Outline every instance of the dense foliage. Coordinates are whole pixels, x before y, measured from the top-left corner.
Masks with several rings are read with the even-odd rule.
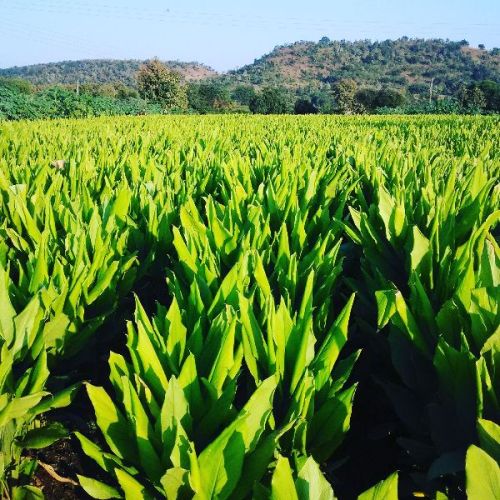
[[[317,43],[302,41],[287,45],[276,47],[272,52],[237,70],[221,75],[201,64],[166,61],[168,67],[182,74],[186,81],[220,78],[233,88],[239,84],[249,84],[258,86],[285,87],[310,92],[321,88],[325,85],[343,79],[353,79],[360,87],[375,87],[386,86],[416,94],[428,94],[430,81],[434,78],[434,83],[438,94],[450,95],[456,93],[461,85],[487,80],[499,81],[500,67],[500,53],[499,49],[471,48],[465,40],[460,42],[436,39],[423,40],[404,37],[399,39],[374,42],[363,40],[353,42],[345,41],[334,41],[324,38]],[[129,86],[136,86],[136,72],[145,61],[129,60],[83,60],[0,69],[0,76],[21,78],[38,85],[97,83],[101,84],[121,82]]]
[[[252,113],[268,115],[271,114],[285,114],[290,112],[290,108],[289,104],[290,100],[287,95],[286,91],[280,88],[267,87],[255,94],[249,103],[249,108]]]
[[[220,75],[203,66],[192,63],[163,63],[156,59],[145,61],[75,61],[0,70],[0,119],[20,119],[184,112],[206,114],[216,113],[295,114],[447,114],[500,113],[500,52],[496,49],[491,50],[470,48],[466,41],[423,40],[404,38],[393,41],[376,42],[362,41],[354,42],[322,40],[318,43],[300,42],[276,48],[273,52],[239,70]]]
[[[20,78],[36,85],[50,85],[73,84],[79,83],[84,84],[88,83],[107,84],[122,83],[128,86],[136,87],[136,74],[140,67],[149,61],[133,60],[122,60],[100,59],[94,60],[66,61],[0,69],[0,77],[13,78]],[[205,65],[194,62],[164,61],[169,69],[179,72],[187,81],[195,81],[217,75],[215,71]]]
[[[108,115],[126,115],[159,114],[163,112],[163,107],[158,103],[146,101],[137,97],[126,96],[122,98],[108,95],[97,94],[91,91],[87,92],[83,91],[78,93],[74,90],[61,87],[53,87],[44,89],[38,92],[29,93],[21,92],[15,89],[11,89],[0,82],[0,120],[10,120],[54,118],[72,118]]]
[[[388,500],[414,495],[444,498],[495,498],[500,490],[498,389],[500,261],[499,120],[495,117],[199,117],[173,116],[2,123],[0,135],[0,490],[7,498],[41,498],[39,451],[62,441],[80,454],[82,465],[69,471],[75,492],[97,498],[239,498],[318,499],[353,498]]]
[[[140,67],[137,73],[137,84],[140,96],[147,101],[157,103],[165,110],[171,110],[175,109],[182,110],[186,110],[188,103],[186,88],[182,83],[180,74],[168,68],[157,59],[153,59]]]
[[[304,41],[276,47],[272,52],[256,60],[251,64],[229,73],[226,77],[229,82],[252,84],[260,86],[281,86],[310,92],[341,80],[352,79],[360,86],[373,87],[387,86],[399,90],[405,90],[417,94],[428,94],[431,79],[437,94],[450,95],[455,94],[463,83],[467,85],[487,79],[499,82],[500,72],[500,53],[498,49],[488,50],[469,47],[467,41],[456,42],[447,40],[433,39],[426,40],[403,37],[399,39],[373,42],[367,40],[353,41],[332,41],[326,38],[317,43]]]
[[[392,89],[358,88],[354,80],[344,80],[333,85],[331,90],[325,90],[298,97],[283,88],[266,88],[259,90],[244,86],[236,87],[233,92],[220,83],[196,83],[182,85],[177,77],[169,77],[167,82],[153,82],[148,92],[141,90],[141,98],[135,89],[120,84],[108,85],[89,84],[63,87],[49,87],[36,91],[26,81],[15,79],[0,79],[0,120],[83,117],[99,116],[186,113],[213,114],[217,113],[298,114],[480,114],[498,113],[500,109],[500,84],[490,81],[482,81],[478,85],[462,86],[456,96],[442,99],[415,99]]]

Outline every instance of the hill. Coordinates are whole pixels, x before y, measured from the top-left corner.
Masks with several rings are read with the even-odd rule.
[[[186,81],[199,81],[211,78],[233,87],[243,84],[259,87],[266,86],[281,86],[298,93],[314,91],[329,87],[332,82],[347,78],[353,79],[361,86],[382,88],[386,86],[416,94],[427,93],[432,80],[437,94],[454,95],[461,85],[488,80],[500,82],[500,49],[472,48],[465,40],[457,42],[438,39],[412,39],[404,37],[397,40],[375,41],[332,41],[325,37],[318,42],[302,41],[276,47],[272,52],[239,69],[220,74],[204,64],[192,62],[167,61],[167,65],[181,73]],[[0,77],[19,77],[36,84],[109,83],[120,82],[135,87],[135,74],[143,60],[80,60],[0,69]]]
[[[470,83],[487,79],[500,81],[500,49],[488,50],[469,47],[467,41],[455,42],[437,39],[428,40],[404,38],[379,42],[364,41],[331,41],[325,37],[317,43],[304,41],[276,47],[272,52],[237,70],[229,72],[226,77],[232,81],[260,86],[267,85],[280,85],[293,89],[316,89],[344,78],[353,78],[359,85],[380,87],[385,85],[413,90],[417,93],[424,88],[428,89],[430,81],[434,78],[434,83],[442,93],[453,93],[464,83]]]
[[[22,78],[34,84],[41,85],[87,83],[97,83],[102,84],[120,82],[130,86],[135,86],[135,75],[139,67],[146,61],[136,60],[124,60],[100,59],[98,60],[90,60],[68,61],[0,69],[0,76]],[[181,73],[186,81],[196,81],[218,75],[213,69],[200,63],[192,62],[166,61],[166,65]]]

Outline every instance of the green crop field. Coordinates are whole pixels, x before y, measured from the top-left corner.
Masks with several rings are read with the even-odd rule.
[[[500,497],[500,312],[500,133],[499,117],[333,117],[247,117],[226,115],[117,118],[0,124],[0,497],[8,499],[85,498],[310,499],[468,498],[486,500]]]

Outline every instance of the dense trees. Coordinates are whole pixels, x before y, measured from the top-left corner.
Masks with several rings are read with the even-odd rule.
[[[463,108],[467,108],[474,112],[485,110],[491,112],[500,112],[500,84],[490,80],[484,80],[484,81],[467,86],[463,86],[459,89],[458,98]]]
[[[236,102],[242,105],[249,105],[251,101],[255,98],[256,94],[254,87],[250,85],[237,85],[233,90],[231,94],[231,98]]]
[[[142,112],[146,109],[167,112],[177,111],[203,113],[237,112],[272,113],[320,113],[437,112],[452,110],[456,112],[499,112],[500,49],[474,49],[467,41],[425,40],[404,37],[398,40],[348,42],[344,40],[336,41],[324,37],[318,42],[299,42],[279,47],[250,65],[221,76],[208,67],[195,63],[118,60],[70,61],[0,70],[3,117],[11,115],[4,110],[22,110],[21,116],[45,115],[47,101],[75,102],[74,114],[83,108],[85,113],[114,113],[125,107],[127,112]],[[44,92],[47,87],[62,86],[68,92],[52,92],[50,99]],[[95,99],[95,107],[88,95]]]
[[[414,88],[406,93],[386,85],[377,87],[359,87],[353,79],[340,80],[319,90],[310,89],[293,92],[282,87],[269,86],[262,89],[242,84],[234,87],[217,80],[183,84],[178,75],[159,65],[154,71],[144,70],[140,76],[140,93],[135,89],[119,83],[107,84],[87,84],[44,87],[38,88],[20,79],[0,78],[0,119],[27,119],[110,115],[183,112],[204,114],[213,113],[248,113],[271,114],[294,113],[298,114],[333,113],[349,114],[372,113],[396,113],[407,114],[430,113],[500,113],[500,84],[490,79],[459,87],[453,96],[445,96],[434,93],[430,100],[427,86]]]
[[[186,88],[182,83],[180,73],[172,70],[162,63],[157,58],[147,62],[140,67],[137,76],[137,83],[140,96],[144,99],[160,105],[167,110],[179,109],[183,110],[188,108],[188,102]]]
[[[344,79],[334,84],[332,90],[338,109],[341,114],[352,114],[361,111],[359,103],[356,99],[357,85],[355,81],[351,79]]]
[[[202,114],[221,112],[230,109],[232,104],[229,90],[224,86],[215,82],[198,83],[193,83],[188,86],[188,104],[191,109]]]
[[[294,110],[295,114],[318,114],[320,111],[316,104],[314,103],[312,99],[307,99],[301,98],[296,101],[294,106]]]
[[[37,85],[74,84],[78,82],[82,84],[91,83],[104,84],[120,82],[130,87],[136,86],[136,75],[141,65],[148,61],[130,60],[98,59],[100,60],[86,60],[68,61],[0,69],[0,75],[9,78],[18,77]],[[163,61],[169,69],[179,72],[186,81],[190,81],[217,75],[215,71],[209,67],[200,63],[193,62]]]
[[[485,105],[486,109],[496,112],[500,112],[500,84],[490,80],[486,80],[481,82],[476,85],[479,90],[483,93],[485,101]]]
[[[77,90],[80,92],[90,94],[94,96],[101,96],[121,99],[134,98],[139,98],[139,93],[135,88],[126,86],[125,84],[118,82],[113,83],[102,84],[94,83],[86,83],[78,86],[78,87],[72,85],[67,87]]]
[[[371,88],[362,88],[356,92],[356,100],[367,110],[371,110],[376,109],[377,105],[378,90]]]
[[[434,78],[435,94],[452,96],[462,84],[469,84],[487,79],[499,81],[500,56],[498,49],[482,50],[470,47],[466,40],[457,42],[435,39],[426,40],[404,37],[398,40],[372,41],[367,40],[353,41],[333,41],[324,37],[317,43],[303,41],[277,47],[270,53],[228,75],[227,80],[236,80],[241,84],[246,83],[264,86],[269,85],[285,85],[292,89],[301,89],[320,90],[325,83],[332,83],[342,80],[352,79],[361,87],[371,87],[378,88],[385,86],[405,93],[411,85],[419,93],[428,93],[430,81]]]
[[[480,50],[470,46],[466,40],[454,41],[434,39],[427,40],[404,37],[397,40],[376,41],[362,40],[351,42],[343,40],[337,41],[324,37],[318,42],[299,42],[278,47],[270,53],[258,59],[253,63],[221,76],[206,66],[196,63],[166,62],[168,68],[179,72],[185,82],[197,81],[211,77],[228,85],[231,91],[241,86],[246,87],[247,95],[245,103],[233,97],[236,102],[248,106],[252,86],[286,87],[293,91],[321,91],[326,84],[345,79],[353,79],[359,88],[368,87],[379,88],[383,86],[417,95],[429,94],[430,81],[434,77],[434,89],[437,95],[454,95],[462,84],[468,85],[485,80],[500,81],[500,50],[496,48]],[[136,73],[143,62],[135,60],[86,60],[64,62],[5,69],[0,69],[0,76],[22,78],[38,85],[100,83],[122,82],[128,86],[136,86]]]
[[[400,106],[404,103],[405,99],[402,93],[396,90],[388,88],[384,88],[378,91],[377,96],[375,103],[375,108],[385,107],[394,108]]]
[[[290,112],[290,102],[284,89],[275,87],[266,87],[256,94],[251,100],[249,104],[249,107],[252,113],[261,114],[282,114]]]
[[[113,96],[109,95],[109,88],[100,90],[94,86],[90,89],[80,88],[78,94],[75,88],[59,86],[46,88],[28,93],[21,90],[24,86],[13,86],[8,82],[0,82],[0,119],[16,120],[22,119],[59,118],[71,118],[106,115],[133,115],[151,113],[162,113],[162,108],[158,105],[149,103],[135,96],[130,96],[127,91],[119,91]]]
[[[403,94],[395,89],[385,88],[379,90],[372,88],[364,88],[356,91],[356,99],[363,107],[368,112],[372,112],[379,108],[395,108],[404,104],[405,98]]]
[[[0,77],[0,88],[24,94],[30,94],[33,90],[33,86],[27,81],[20,78],[14,78]]]
[[[463,86],[459,89],[458,96],[458,100],[461,106],[471,112],[479,112],[486,107],[486,100],[484,95],[480,88],[476,86]]]

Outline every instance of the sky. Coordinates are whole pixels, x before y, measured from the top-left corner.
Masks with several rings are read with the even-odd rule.
[[[410,2],[401,0],[277,0],[232,1],[228,0],[186,0],[182,1],[154,0],[133,1],[129,0],[0,0],[0,67],[69,60],[102,58],[141,59],[156,57],[165,60],[200,61],[220,71],[238,68],[271,51],[275,46],[300,40],[318,40],[325,35],[333,40],[384,39],[403,36],[457,40],[467,39],[473,47],[483,43],[487,48],[500,47],[500,0],[414,0]]]

